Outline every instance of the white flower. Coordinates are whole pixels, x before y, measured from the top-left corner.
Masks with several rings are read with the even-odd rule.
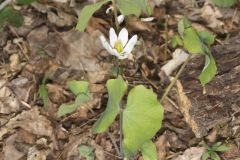
[[[154,20],[156,18],[152,17],[149,17],[145,18],[141,18],[141,21],[146,22],[150,22]]]
[[[121,16],[120,14],[117,18],[119,24],[122,24],[125,18],[125,16],[121,14]],[[106,14],[108,14],[114,10],[113,6],[111,6],[106,10]]]
[[[125,16],[121,14],[121,16],[120,14],[117,18],[119,24],[122,24],[125,18]]]
[[[124,59],[131,55],[131,51],[132,51],[137,41],[137,35],[134,35],[129,41],[128,38],[128,32],[124,27],[120,32],[118,36],[117,36],[114,29],[112,28],[110,28],[109,33],[110,45],[104,36],[102,35],[101,34],[100,39],[104,48],[111,54],[115,56],[119,59]]]

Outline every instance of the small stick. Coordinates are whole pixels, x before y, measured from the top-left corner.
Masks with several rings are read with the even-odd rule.
[[[107,131],[108,135],[112,142],[116,150],[118,155],[120,155],[121,154],[116,142],[116,141],[109,131],[108,132]]]
[[[177,73],[177,74],[166,89],[160,101],[162,103],[164,99],[165,99],[172,88],[176,82],[180,75],[183,71],[187,64],[191,58],[191,56],[190,54],[186,60]]]
[[[165,26],[165,43],[164,56],[164,63],[167,59],[168,45],[168,14],[165,19],[166,19]]]

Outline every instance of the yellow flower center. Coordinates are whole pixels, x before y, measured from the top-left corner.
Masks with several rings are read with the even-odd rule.
[[[118,51],[117,52],[120,54],[123,50],[123,46],[122,41],[118,40],[115,42],[114,48]]]

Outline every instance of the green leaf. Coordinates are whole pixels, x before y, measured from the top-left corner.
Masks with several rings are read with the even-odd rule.
[[[214,160],[221,160],[221,159],[217,153],[216,152],[212,152],[210,155],[210,157]]]
[[[209,82],[213,79],[217,72],[217,68],[216,63],[211,53],[209,51],[209,55],[205,55],[205,65],[199,77],[200,81],[203,86]]]
[[[202,155],[202,158],[200,159],[205,160],[209,160],[207,159],[211,156],[210,155],[207,151]]]
[[[35,1],[36,0],[17,0],[17,3],[23,5],[28,5]]]
[[[41,84],[39,87],[39,92],[38,90],[39,97],[43,100],[44,106],[45,107],[47,107],[48,103],[48,90],[45,84]]]
[[[175,35],[174,35],[171,42],[172,43],[172,47],[175,48],[178,46],[176,45],[182,46],[183,44],[183,42],[181,38],[179,37],[181,36]]]
[[[212,147],[212,148],[215,152],[215,149],[222,145],[222,142],[216,142]]]
[[[211,33],[207,31],[200,31],[202,32],[198,32],[198,36],[199,35],[201,40],[203,43],[208,45],[208,46],[213,44],[215,40],[215,36]]]
[[[236,5],[237,0],[212,0],[215,4],[221,7],[229,7],[234,5],[235,3]]]
[[[99,2],[98,2],[94,4],[88,5],[83,8],[80,14],[76,28],[78,30],[83,32],[85,29],[87,25],[89,20],[93,14],[95,12],[99,9],[100,9],[102,5],[110,1],[111,0],[104,0]]]
[[[126,83],[121,76],[117,76],[119,77],[116,79],[111,79],[107,81],[107,87],[109,96],[107,106],[105,111],[104,112],[94,125],[92,129],[93,134],[97,133],[101,133],[107,130],[108,128],[112,123],[115,119],[120,109],[120,107],[119,105],[127,89],[127,85]]]
[[[142,10],[140,6],[137,4],[136,3],[134,0],[117,0],[117,5],[121,13],[126,16],[127,15],[133,15],[131,14],[138,16],[141,14],[141,10]]]
[[[86,160],[94,160],[93,148],[89,146],[85,145],[81,145],[78,147],[79,151],[81,157],[86,158]]]
[[[88,102],[91,98],[89,94],[80,94],[76,97],[75,101],[75,105],[78,106],[79,106],[84,103]]]
[[[203,146],[204,147],[208,150],[212,150],[211,149],[208,145],[204,143]]]
[[[69,88],[76,96],[81,93],[87,94],[88,92],[88,87],[89,83],[86,81],[80,81],[75,80],[68,82],[68,86]]]
[[[62,104],[59,108],[57,112],[57,116],[60,117],[66,115],[66,114],[74,112],[78,107],[78,106],[73,103],[74,104]]]
[[[203,44],[196,31],[194,28],[191,27],[186,29],[185,30],[183,34],[183,38],[182,36],[184,47],[189,53],[194,54],[202,54],[206,53],[204,51]]]
[[[187,17],[184,16],[179,22],[178,25],[178,31],[181,36],[183,36],[183,34],[185,30],[186,29],[191,27],[191,23],[190,22],[187,18]]]
[[[215,149],[215,151],[222,152],[228,151],[229,149],[227,146],[223,145],[219,146],[219,147]]]
[[[145,142],[150,140],[157,132],[161,127],[163,116],[163,108],[157,99],[157,95],[153,93],[153,91],[149,89],[146,89],[143,85],[139,85],[135,87],[129,92],[126,108],[123,112],[123,123],[124,145],[124,150],[126,157],[130,157],[130,156],[135,154],[142,146]]]
[[[11,6],[8,6],[4,8],[0,13],[0,28],[3,29],[3,27],[7,24],[9,24],[13,26],[14,27],[20,27],[23,23],[23,17],[20,12],[16,10]]]
[[[150,15],[152,11],[151,10],[150,6],[148,5],[148,1],[146,0],[131,0],[136,4],[134,5],[138,5],[138,6],[141,10],[142,11],[147,14]]]
[[[151,141],[147,141],[149,142],[145,142],[141,148],[141,152],[143,156],[143,159],[146,160],[157,160],[157,152],[155,144]]]

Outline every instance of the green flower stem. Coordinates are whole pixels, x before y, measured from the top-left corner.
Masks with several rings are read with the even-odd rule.
[[[122,126],[123,122],[122,124],[123,120],[123,109],[124,109],[122,104],[120,101],[120,108],[119,119],[120,135],[120,152],[119,156],[121,160],[122,159],[124,158],[123,143],[123,124]],[[117,78],[120,73],[120,68],[119,61],[116,57],[117,76]]]
[[[119,118],[120,132],[120,156],[123,160],[124,157],[123,144],[123,106],[124,105],[120,104],[120,114]]]
[[[119,118],[120,134],[120,156],[121,158],[119,159],[123,159],[124,158],[123,145],[123,131],[122,127],[123,115],[123,107],[121,103],[120,104],[120,114]],[[119,26],[117,15],[117,9],[116,0],[112,0],[114,15],[115,23],[117,32],[119,32],[120,27]],[[116,58],[117,75],[118,76],[120,71],[119,62],[118,58],[117,60]]]
[[[171,82],[166,89],[160,101],[162,104],[163,101],[167,96],[176,82],[179,77],[188,63],[191,58],[191,53],[186,60],[177,73],[177,74],[174,78],[172,82],[171,80]]]

